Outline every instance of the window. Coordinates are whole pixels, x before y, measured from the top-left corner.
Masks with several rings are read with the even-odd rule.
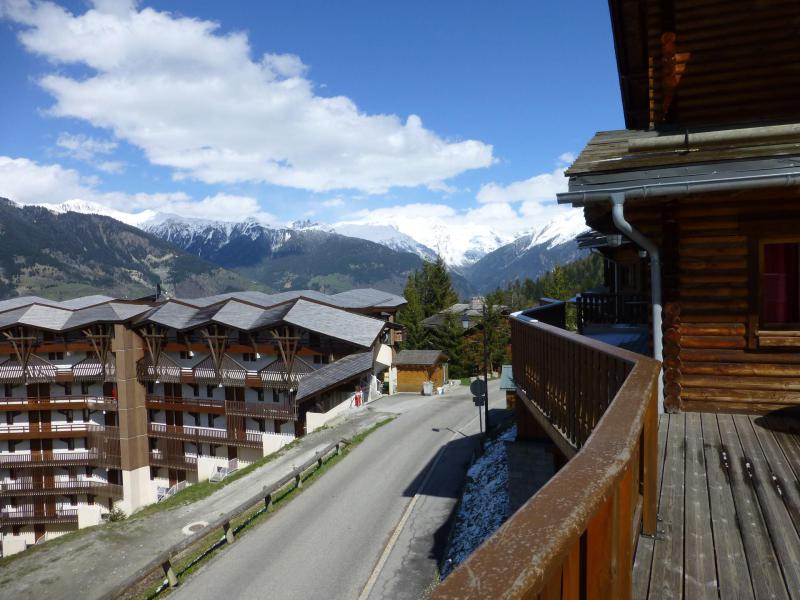
[[[242,358],[243,362],[255,362],[256,360],[256,354],[251,352],[245,352],[247,353],[243,353]]]
[[[67,449],[70,451],[74,451],[75,449],[75,442],[73,438],[68,438],[66,441],[67,445]]]
[[[63,384],[64,390],[64,395],[69,396],[73,395],[72,394],[72,387],[71,383],[65,383]]]
[[[81,382],[81,394],[84,395],[89,395],[90,391],[90,386],[88,382]]]
[[[199,385],[197,384],[191,384],[191,386],[193,397],[198,397],[200,396]]]
[[[87,479],[89,479],[93,477],[93,472],[94,468],[88,465],[85,469],[85,475]]]
[[[49,352],[48,355],[48,360],[53,361],[59,360],[63,360],[64,358],[64,352]]]
[[[800,242],[796,238],[787,240],[783,239],[763,239],[758,241],[758,245],[751,245],[751,282],[757,281],[757,285],[751,285],[751,307],[749,321],[748,348],[766,348],[795,347],[800,346],[800,264]]]
[[[70,495],[69,498],[69,502],[70,506],[77,506],[77,496],[75,495]]]
[[[13,396],[13,386],[10,384],[4,384],[4,397],[9,398]]]
[[[154,382],[150,381],[149,381],[147,382],[146,383],[146,393],[151,395],[154,394]]]
[[[263,389],[257,389],[257,401],[260,402],[264,402],[265,398],[264,391]]]
[[[95,502],[95,496],[91,494],[87,495],[87,503],[89,506],[93,506]]]
[[[213,390],[214,390],[213,386],[209,385],[207,385],[206,388],[206,394],[208,398],[213,398]]]
[[[788,325],[800,325],[800,243],[765,243],[762,248],[761,291],[762,296],[761,309],[761,323],[763,328],[772,329],[784,329]]]
[[[6,424],[9,425],[13,425],[14,421],[14,413],[12,412],[7,412],[5,413],[6,419]]]
[[[73,410],[66,410],[65,412],[64,410],[65,418],[67,423],[73,423],[74,421],[74,414]]]
[[[208,427],[214,427],[214,415],[208,413],[207,418]]]
[[[193,357],[192,356],[188,350],[183,350],[185,351],[180,351],[179,355],[180,359],[184,360],[188,360]]]
[[[82,418],[83,422],[89,422],[90,420],[90,413],[89,409],[83,409],[82,414]],[[110,423],[105,423],[108,424]]]

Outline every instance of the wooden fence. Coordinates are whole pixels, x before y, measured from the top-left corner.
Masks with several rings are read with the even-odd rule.
[[[659,362],[537,321],[523,314],[511,318],[513,371],[519,398],[569,460],[563,468],[442,583],[432,592],[431,599],[475,598],[534,599],[630,599],[633,556],[639,532],[652,535],[656,532],[657,442],[657,385]]]

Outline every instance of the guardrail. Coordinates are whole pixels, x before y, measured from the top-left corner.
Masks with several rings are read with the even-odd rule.
[[[660,367],[657,361],[535,321],[521,314],[511,318],[513,369],[520,401],[568,459],[567,464],[431,593],[430,599],[612,598],[625,600],[631,597],[633,553],[639,533],[656,534],[657,450],[657,382]]]
[[[126,597],[126,592],[139,587],[148,580],[160,569],[164,577],[162,588],[178,586],[180,573],[175,571],[175,566],[182,556],[216,531],[221,530],[221,537],[201,552],[186,568],[187,569],[221,546],[234,543],[237,533],[257,516],[270,510],[274,501],[282,495],[278,493],[283,491],[287,493],[293,489],[302,488],[304,475],[311,470],[319,468],[331,457],[340,453],[343,446],[350,444],[345,440],[341,440],[327,446],[310,459],[273,484],[264,487],[261,491],[211,523],[158,555],[113,590],[102,596],[102,600],[109,600]],[[246,520],[236,527],[231,526],[234,520],[247,514]]]
[[[39,410],[39,407],[43,407],[55,405],[60,406],[74,406],[78,408],[85,407],[100,410],[117,410],[118,403],[116,398],[108,396],[80,395],[64,395],[60,396],[38,397],[0,397],[0,408],[19,408],[23,410]]]

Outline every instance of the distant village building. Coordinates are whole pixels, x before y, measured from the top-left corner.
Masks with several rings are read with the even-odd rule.
[[[322,425],[350,407],[370,402],[382,393],[378,376],[393,364],[396,312],[406,302],[402,297],[368,288],[328,296],[311,290],[271,294],[240,292],[204,298],[126,301],[104,296],[89,296],[60,303],[32,296],[0,301],[0,527],[3,557],[25,549],[28,545],[97,523],[114,508],[131,513],[187,485],[208,479],[217,472],[247,465]]]
[[[427,318],[422,321],[423,326],[429,329],[436,329],[442,326],[445,322],[449,315],[453,315],[466,331],[470,331],[482,321],[484,307],[486,303],[485,298],[480,296],[473,296],[468,303],[456,303],[442,311]],[[496,308],[500,308],[502,314],[506,315],[510,312],[507,306],[501,305]]]
[[[397,391],[420,393],[423,389],[424,382],[431,382],[434,389],[445,385],[448,380],[448,357],[439,350],[403,350],[398,353],[394,363],[397,371]]]

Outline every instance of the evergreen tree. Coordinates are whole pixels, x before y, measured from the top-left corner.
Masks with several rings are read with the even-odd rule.
[[[445,263],[439,255],[434,262],[425,262],[418,277],[418,288],[424,313],[426,318],[443,310],[458,302],[458,297],[452,285],[451,279]]]
[[[418,290],[417,281],[418,277],[416,272],[409,275],[403,294],[407,302],[398,312],[398,322],[406,328],[404,341],[401,347],[409,349],[419,349],[427,347],[428,342],[428,332],[421,322],[425,317]]]
[[[449,373],[450,377],[455,379],[466,375],[464,368],[463,356],[464,352],[464,331],[459,319],[454,313],[447,313],[442,324],[433,333],[431,342],[435,349],[440,350],[446,354],[449,358]]]

